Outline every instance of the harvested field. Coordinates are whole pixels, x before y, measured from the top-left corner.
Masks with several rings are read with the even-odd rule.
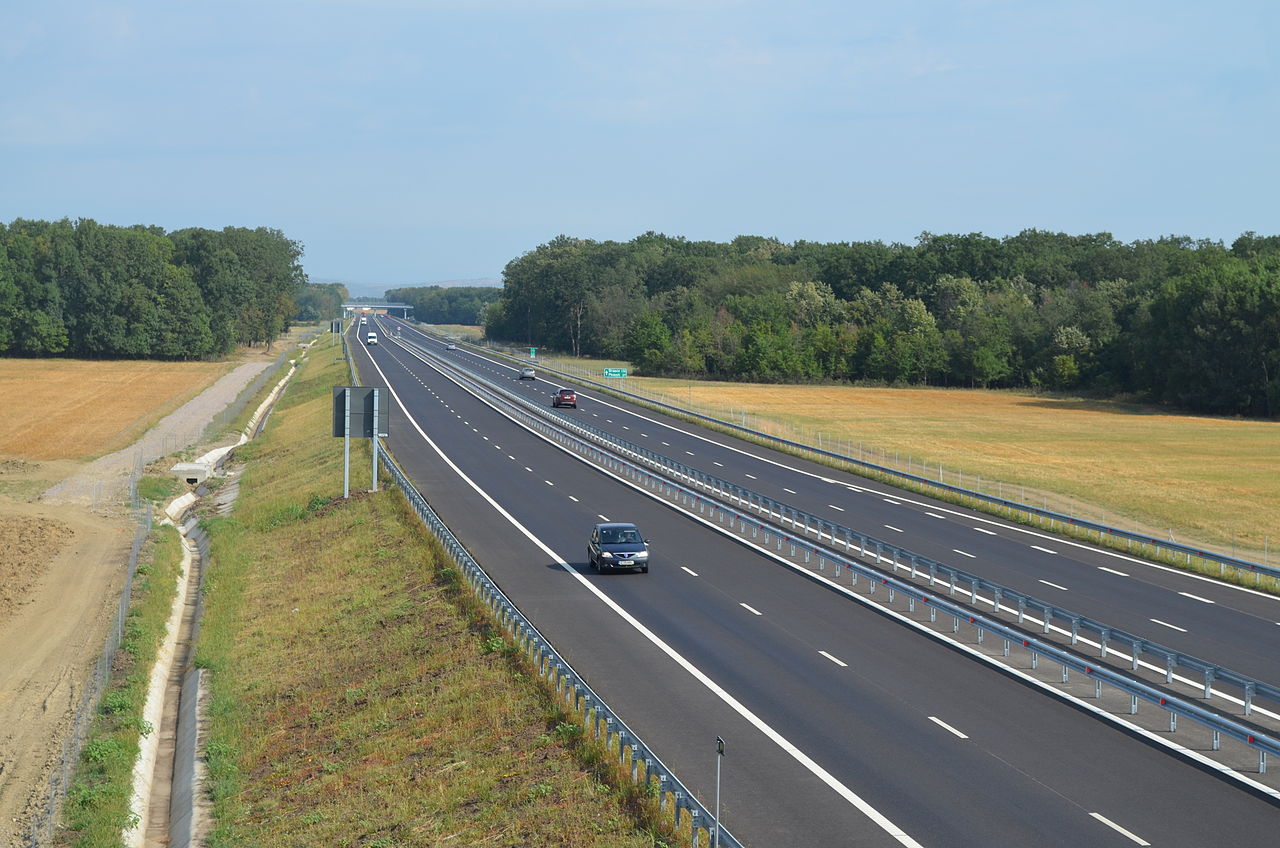
[[[5,397],[22,399],[26,414],[8,415],[0,432],[0,454],[31,460],[92,458],[132,443],[163,415],[176,409],[234,366],[231,362],[88,361],[56,359],[0,359],[0,392]]]
[[[973,486],[981,477],[983,489],[994,493],[998,481],[1006,496],[1047,501],[1047,505],[1165,535],[1212,544],[1221,549],[1257,552],[1259,558],[1280,539],[1280,426],[1273,422],[1174,414],[1149,406],[1000,391],[699,383],[637,378],[627,381],[666,394],[669,398],[738,422],[745,413],[749,426],[799,440],[824,446],[936,477],[939,463],[946,469],[946,481]]]

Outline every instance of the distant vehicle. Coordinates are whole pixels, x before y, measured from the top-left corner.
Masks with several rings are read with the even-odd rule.
[[[637,568],[644,573],[649,572],[649,540],[645,540],[634,523],[611,522],[598,524],[593,527],[588,547],[588,557],[591,567],[598,571],[619,568]]]
[[[457,344],[453,343],[449,343],[445,346],[447,351],[454,351],[458,350]]]
[[[574,390],[565,388],[559,388],[552,397],[552,404],[553,408],[558,408],[564,406],[571,407],[576,409],[576,394]]]
[[[361,325],[367,325],[368,321],[368,320],[367,316],[362,316],[360,320]]]
[[[524,367],[520,369],[519,379],[522,380],[527,379],[532,380],[536,380],[536,375],[535,370],[531,367]]]
[[[378,340],[376,332],[369,332],[367,335],[367,339],[366,341],[367,345],[378,345]]]

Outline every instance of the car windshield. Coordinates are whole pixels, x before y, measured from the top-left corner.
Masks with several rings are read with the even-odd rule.
[[[601,542],[605,544],[626,544],[641,543],[641,538],[637,530],[630,528],[607,528],[601,531]]]

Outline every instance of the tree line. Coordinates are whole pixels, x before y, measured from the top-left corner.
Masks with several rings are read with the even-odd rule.
[[[48,221],[18,219],[0,227],[0,353],[42,356],[53,355],[186,359],[226,355],[238,344],[270,344],[285,330],[296,311],[295,301],[304,290],[307,278],[299,262],[303,247],[275,229],[227,227],[221,230],[190,228],[167,232],[157,226],[106,226],[89,219]]]
[[[783,242],[760,236],[740,236],[728,243],[697,241],[650,232],[624,243],[560,236],[507,263],[500,298],[485,310],[485,333],[492,338],[591,356],[628,359],[644,374],[752,381],[828,381],[947,386],[1048,388],[1111,396],[1129,396],[1217,414],[1280,416],[1280,237],[1245,233],[1230,244],[1178,236],[1122,243],[1106,233],[1079,235],[1026,230],[1012,237],[922,234],[914,244]]]
[[[403,302],[412,306],[415,319],[426,323],[476,325],[483,323],[484,310],[501,296],[502,289],[491,286],[458,286],[444,287],[434,285],[430,286],[397,288],[386,291],[385,297],[388,302]]]

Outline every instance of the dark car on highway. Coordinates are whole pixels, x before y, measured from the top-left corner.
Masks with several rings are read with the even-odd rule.
[[[649,540],[645,540],[634,523],[610,522],[594,525],[588,547],[588,557],[591,567],[598,571],[610,570],[618,568],[635,568],[646,574],[649,570]]]
[[[556,408],[562,407],[571,407],[576,408],[576,394],[574,390],[565,388],[560,388],[552,395],[552,406]]]

